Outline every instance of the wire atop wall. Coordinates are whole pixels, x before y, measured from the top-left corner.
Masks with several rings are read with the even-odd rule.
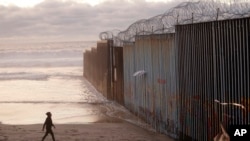
[[[203,22],[222,20],[239,18],[248,17],[250,16],[250,1],[246,0],[205,0],[201,1],[191,0],[193,1],[184,2],[170,9],[164,13],[147,19],[141,19],[130,25],[127,29],[123,31],[119,30],[106,31],[99,33],[99,38],[102,40],[111,39],[114,41],[114,45],[121,46],[125,43],[130,43],[135,41],[135,36],[138,35],[163,34],[162,33],[175,33],[175,25],[189,24]]]

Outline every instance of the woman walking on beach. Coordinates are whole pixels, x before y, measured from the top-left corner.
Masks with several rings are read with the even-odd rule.
[[[46,132],[42,139],[42,141],[44,141],[44,140],[49,133],[51,134],[53,141],[55,141],[54,134],[52,130],[52,126],[55,128],[54,124],[53,124],[51,116],[53,115],[49,112],[48,112],[46,113],[47,117],[44,123],[42,131],[44,131],[45,125],[46,127]]]

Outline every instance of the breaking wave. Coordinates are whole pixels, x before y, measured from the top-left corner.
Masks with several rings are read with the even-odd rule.
[[[49,77],[49,75],[36,73],[19,72],[14,72],[12,73],[2,72],[4,73],[0,73],[0,80],[17,80],[15,79],[22,80],[47,80]]]

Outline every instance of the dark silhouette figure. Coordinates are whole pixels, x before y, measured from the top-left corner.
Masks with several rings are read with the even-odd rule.
[[[51,134],[53,141],[55,141],[54,134],[52,130],[52,126],[55,128],[54,124],[53,124],[51,116],[53,115],[49,112],[48,112],[46,113],[47,117],[44,123],[42,131],[44,131],[45,125],[46,127],[46,132],[42,139],[42,141],[44,141],[44,140],[49,133]]]

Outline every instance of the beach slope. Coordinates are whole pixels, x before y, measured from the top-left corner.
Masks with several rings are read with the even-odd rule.
[[[114,123],[101,123],[79,124],[58,124],[54,130],[56,141],[174,141],[165,135],[153,132],[139,127],[130,123],[126,122],[116,122]],[[45,133],[41,130],[42,128],[42,124],[26,125],[10,125],[0,124],[0,141],[40,141]],[[47,135],[46,141],[52,141],[51,135]]]

